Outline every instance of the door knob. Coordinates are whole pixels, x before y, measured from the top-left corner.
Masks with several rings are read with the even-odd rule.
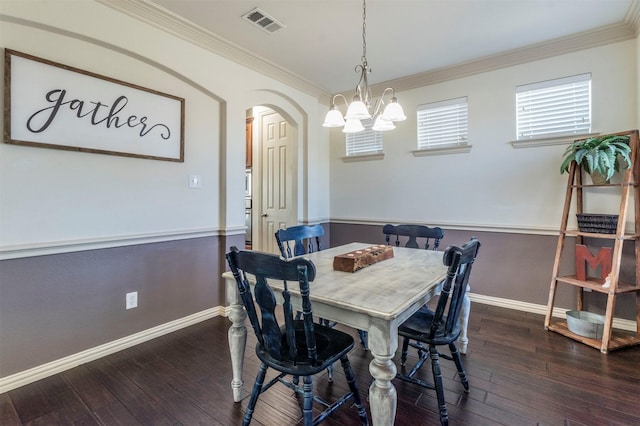
[[[261,217],[265,217],[269,216],[265,213],[261,215]]]

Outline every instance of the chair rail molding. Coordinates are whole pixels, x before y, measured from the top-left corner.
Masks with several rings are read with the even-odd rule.
[[[0,260],[3,260],[82,251],[144,244],[207,237],[213,237],[223,235],[232,235],[244,233],[244,226],[223,231],[214,228],[193,230],[175,231],[130,235],[116,235],[109,237],[77,240],[55,241],[18,245],[0,246]]]
[[[548,235],[557,236],[558,232],[556,228],[536,226],[519,226],[500,224],[486,224],[458,223],[451,223],[438,221],[438,226],[444,229],[453,230],[460,230],[484,232],[490,232],[537,235]],[[409,223],[422,224],[412,219],[403,218],[385,219],[373,218],[375,219],[347,218],[332,218],[328,223],[355,225],[382,226],[388,223]],[[433,223],[421,223],[425,225],[433,226]]]

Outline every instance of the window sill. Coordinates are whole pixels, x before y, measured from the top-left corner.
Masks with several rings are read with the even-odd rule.
[[[559,136],[548,138],[543,138],[523,140],[512,141],[510,142],[513,148],[519,149],[520,148],[529,148],[547,146],[565,145],[566,144],[573,143],[574,141],[588,138],[598,136],[600,133],[590,133],[588,134],[579,134],[571,135]]]
[[[377,152],[379,153],[367,154],[362,154],[358,155],[346,156],[342,157],[342,160],[345,162],[371,161],[382,160],[385,156],[384,152]]]
[[[422,149],[411,151],[414,156],[417,157],[437,155],[456,154],[463,153],[467,153],[471,151],[472,145],[466,144],[468,145],[454,145],[442,147]]]

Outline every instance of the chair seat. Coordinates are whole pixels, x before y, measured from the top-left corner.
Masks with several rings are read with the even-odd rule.
[[[269,353],[260,343],[256,347],[256,353],[260,360],[270,367],[295,376],[306,376],[318,373],[342,358],[354,347],[354,338],[348,334],[330,327],[314,323],[314,332],[316,341],[317,361],[314,365],[308,357],[303,320],[294,320],[296,346],[298,347],[296,360],[291,358],[284,328],[282,328],[282,350],[276,355]]]
[[[430,338],[431,328],[435,313],[424,305],[398,328],[400,336],[430,344],[439,345],[446,345],[457,340],[461,330],[458,324],[449,334],[445,331],[446,317],[443,315],[442,322],[434,336]]]

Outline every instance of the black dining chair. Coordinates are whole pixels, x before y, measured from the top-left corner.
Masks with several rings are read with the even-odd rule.
[[[322,250],[321,237],[325,235],[324,227],[319,224],[314,225],[298,225],[280,229],[275,232],[275,238],[281,254],[284,258],[290,258]],[[329,326],[334,326],[335,324],[321,318],[317,318],[321,324]],[[329,372],[329,376],[330,382],[333,378],[332,370],[330,367]],[[301,313],[297,312],[296,319],[301,319]]]
[[[275,234],[276,241],[283,257],[288,258],[322,250],[321,242],[321,238],[324,234],[324,228],[319,224],[315,225],[298,225],[287,228],[279,229]],[[366,332],[362,330],[357,330],[364,348],[368,350],[366,336]],[[333,326],[336,324],[319,317],[318,321],[324,325]],[[332,380],[332,369],[329,372],[329,379]]]
[[[324,236],[324,228],[318,224],[316,225],[298,225],[280,229],[275,232],[275,238],[282,257],[286,258],[290,258],[322,250],[321,241],[321,237]],[[317,320],[324,325],[333,326],[330,322],[320,318]],[[301,318],[301,313],[297,312],[296,320]],[[329,377],[332,381],[332,374],[330,371]]]
[[[385,235],[385,241],[387,245],[391,245],[391,236],[395,237],[393,242],[396,246],[400,246],[400,237],[405,237],[408,239],[404,246],[410,248],[421,248],[418,242],[417,238],[424,238],[422,244],[422,248],[428,249],[431,248],[431,244],[433,244],[433,250],[438,250],[440,242],[444,236],[444,233],[442,229],[438,227],[430,227],[425,225],[407,224],[394,225],[390,224],[383,225],[383,232]]]
[[[425,225],[409,224],[403,224],[397,225],[387,224],[383,226],[383,232],[385,236],[385,244],[390,245],[393,237],[393,243],[396,247],[400,246],[401,238],[407,240],[403,247],[421,249],[422,248],[426,250],[430,249],[437,251],[441,241],[444,237],[444,231],[439,227],[430,227]],[[403,339],[402,352],[402,357],[406,360],[409,346],[409,339]],[[420,239],[421,245],[417,240]]]
[[[472,267],[476,258],[480,245],[479,241],[474,237],[461,247],[451,246],[444,251],[443,262],[448,268],[446,277],[434,312],[424,307],[413,315],[399,327],[399,335],[410,340],[410,345],[418,348],[419,360],[408,374],[400,373],[395,376],[399,379],[427,388],[436,390],[439,410],[440,421],[442,425],[448,425],[448,417],[439,358],[443,358],[454,361],[465,392],[469,392],[469,383],[455,342],[459,337],[461,330],[458,320]],[[428,358],[431,358],[433,383],[417,378],[416,374]],[[441,353],[438,348],[442,346],[448,346],[451,355]],[[404,367],[407,357],[403,355],[401,363]]]
[[[301,225],[293,226],[276,231],[275,235],[276,241],[282,256],[286,258],[289,258],[321,250],[321,238],[325,233],[322,225],[318,224],[316,225]]]
[[[390,245],[392,236],[395,236],[393,243],[396,247],[400,246],[401,237],[408,238],[404,246],[408,248],[420,248],[416,238],[425,238],[423,245],[423,249],[429,249],[433,243],[433,250],[438,250],[440,242],[444,236],[443,230],[438,227],[429,227],[425,225],[405,224],[397,225],[387,224],[383,226],[383,232],[385,236],[385,241],[386,245]],[[364,347],[368,350],[368,339],[367,332],[359,330],[359,336]],[[406,338],[403,342],[403,347],[402,352],[405,358],[410,344]]]
[[[368,419],[348,356],[354,345],[354,339],[347,333],[313,322],[309,283],[315,279],[316,273],[315,265],[307,259],[297,258],[287,260],[273,254],[254,251],[242,251],[233,246],[225,256],[237,284],[239,293],[257,338],[256,354],[261,363],[243,419],[243,425],[249,425],[259,396],[275,384],[279,382],[303,396],[302,413],[304,426],[317,425],[352,398],[362,425],[368,425]],[[332,404],[313,394],[313,376],[339,360],[343,367],[349,390],[345,395]],[[303,312],[302,320],[294,320],[289,283],[295,283],[299,286]],[[282,308],[280,313],[275,295],[267,280],[278,280],[283,282],[282,299]],[[313,401],[323,404],[323,411],[313,419]],[[287,375],[304,378],[302,388],[286,379]],[[265,384],[265,376],[269,368],[276,370],[279,374]],[[249,276],[255,278],[255,303],[250,288]],[[279,318],[283,318],[284,325],[279,323]]]

